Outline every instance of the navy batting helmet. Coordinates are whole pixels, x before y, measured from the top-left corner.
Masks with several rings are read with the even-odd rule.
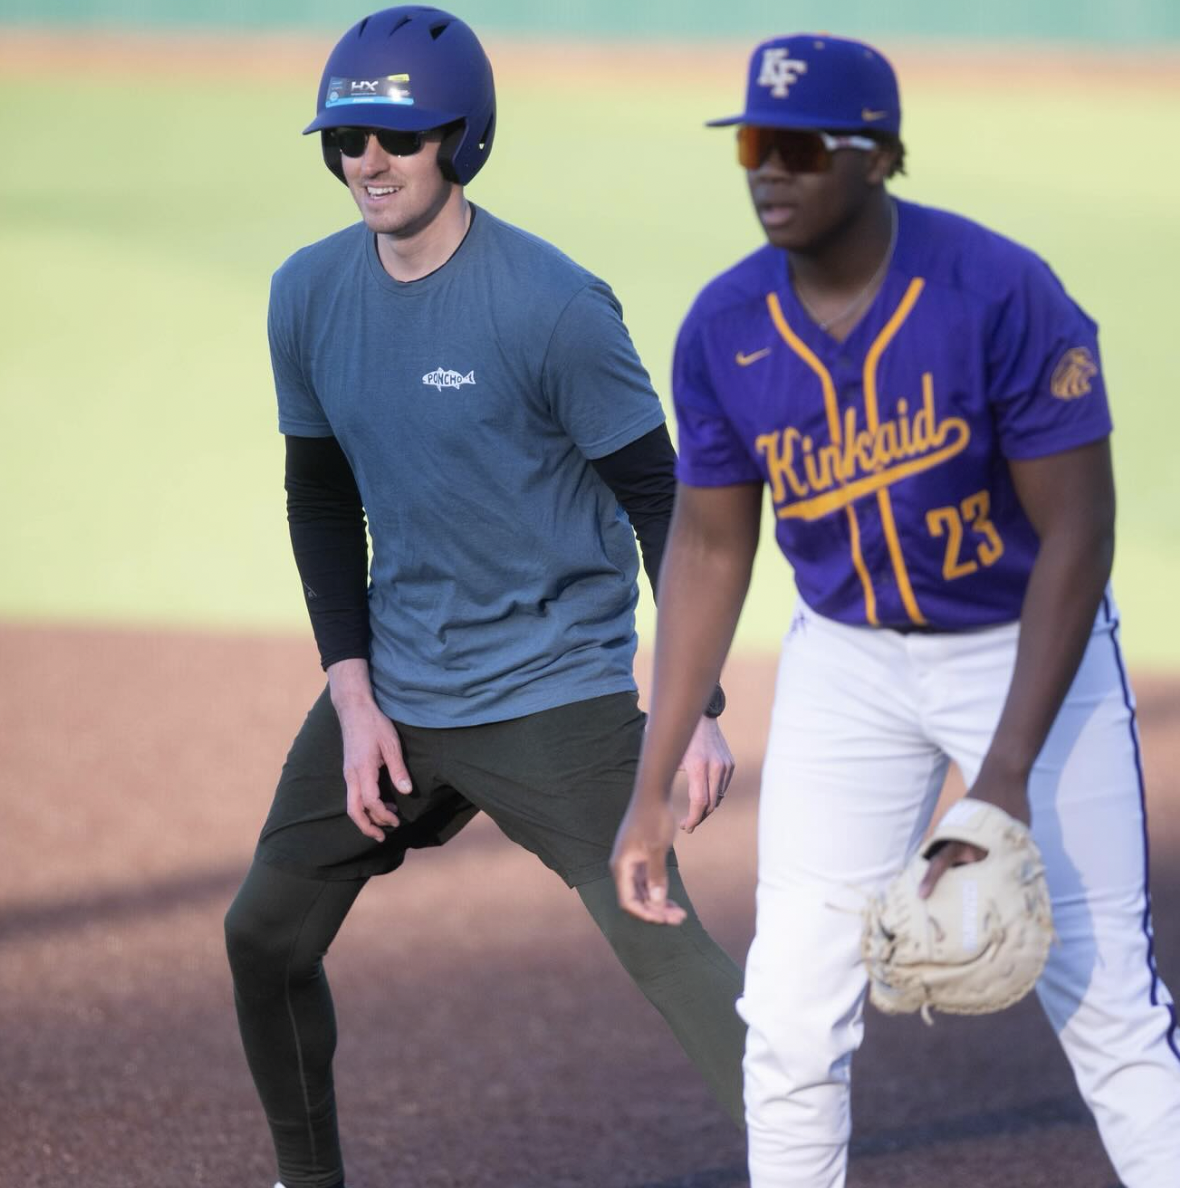
[[[344,180],[340,151],[330,144],[324,130],[344,126],[377,127],[416,132],[456,124],[440,145],[439,164],[445,177],[460,184],[469,183],[486,161],[492,146],[495,122],[495,93],[491,66],[474,32],[459,18],[434,7],[408,5],[386,9],[361,20],[346,33],[329,56],[320,84],[316,117],[303,132],[320,131],[325,163],[338,178]]]

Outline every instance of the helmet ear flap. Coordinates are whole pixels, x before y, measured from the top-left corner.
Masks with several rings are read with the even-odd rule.
[[[324,161],[329,170],[343,183],[347,184],[343,170],[340,149],[334,145],[330,130],[321,130],[321,148]]]
[[[493,106],[486,125],[478,142],[483,151],[485,156],[489,153],[494,136],[496,121],[496,111],[494,105]]]
[[[488,154],[494,134],[496,115],[493,105],[481,134],[475,139],[474,131],[478,126],[471,123],[470,119],[462,120],[446,127],[439,152],[439,164],[445,178],[456,183],[466,185],[482,165]]]
[[[457,184],[464,184],[454,164],[454,158],[464,140],[467,129],[466,121],[460,120],[450,125],[445,129],[438,153],[438,161],[440,169],[445,179]]]

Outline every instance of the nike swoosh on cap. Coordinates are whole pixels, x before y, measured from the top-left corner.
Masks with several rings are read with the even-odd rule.
[[[862,117],[865,121],[870,122],[887,118],[888,112],[884,110],[873,110],[866,108],[862,108]]]
[[[746,367],[770,354],[771,352],[770,348],[764,348],[746,355],[740,351],[735,355],[735,360],[739,366]]]

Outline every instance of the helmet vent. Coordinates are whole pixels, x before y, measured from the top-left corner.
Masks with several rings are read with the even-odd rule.
[[[437,40],[449,26],[450,21],[445,21],[435,24],[430,27],[430,32],[432,39]]]
[[[360,23],[357,29],[357,34],[358,38],[362,37],[370,18],[366,16]]]
[[[413,19],[411,15],[403,15],[390,29],[388,36],[391,36],[403,27]]]

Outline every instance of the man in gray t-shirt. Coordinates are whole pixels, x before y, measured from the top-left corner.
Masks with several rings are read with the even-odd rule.
[[[296,254],[275,274],[269,325],[282,433],[307,438],[336,437],[356,480],[372,533],[370,670],[377,703],[390,718],[430,727],[458,726],[511,718],[598,695],[635,689],[632,672],[637,561],[634,534],[609,486],[597,479],[591,464],[661,426],[665,418],[607,286],[542,241],[468,205],[470,225],[452,256],[429,274],[405,284],[388,274],[370,228],[359,223]]]
[[[470,28],[444,12],[413,6],[379,12],[351,29],[328,58],[310,131],[320,132],[326,165],[350,189],[363,221],[295,254],[274,275],[268,325],[282,431],[286,436],[288,513],[292,543],[328,685],[293,743],[250,871],[226,919],[227,939],[244,1048],[268,1119],[285,1188],[343,1188],[333,1089],[334,1014],[321,959],[367,878],[399,868],[409,850],[443,844],[480,810],[574,887],[640,989],[664,1015],[722,1105],[740,1122],[743,1029],[735,1011],[740,972],[703,930],[673,869],[670,909],[686,920],[681,930],[643,924],[618,909],[607,860],[630,794],[643,730],[633,675],[638,534],[649,579],[656,579],[674,491],[674,458],[661,411],[608,286],[546,243],[469,204],[463,189],[486,160],[494,136],[495,104],[490,65]],[[721,803],[733,761],[715,721],[725,702],[718,689],[704,711],[684,763],[690,778],[689,831]]]

